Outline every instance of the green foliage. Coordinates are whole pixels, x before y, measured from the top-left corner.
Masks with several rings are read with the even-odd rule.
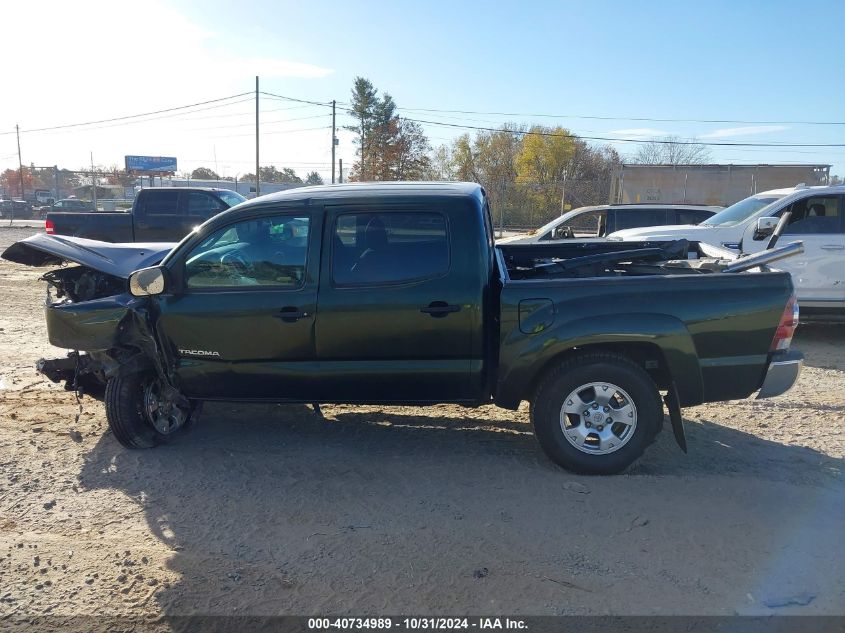
[[[198,167],[191,172],[190,177],[191,179],[210,180],[217,180],[219,177],[217,173],[213,170],[209,168],[205,167]]]
[[[438,177],[442,174],[453,180],[478,182],[485,188],[496,224],[537,227],[569,208],[607,203],[612,169],[621,162],[618,153],[610,147],[592,147],[563,128],[526,127],[515,124],[506,124],[496,131],[481,131],[472,136],[465,134],[456,138],[450,146],[442,146],[433,156],[431,173]]]
[[[324,184],[323,178],[321,176],[317,171],[312,171],[307,174],[304,182],[308,185],[320,185]]]

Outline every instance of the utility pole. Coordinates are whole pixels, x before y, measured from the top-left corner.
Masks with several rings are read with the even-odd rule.
[[[20,145],[19,131],[19,127],[16,123],[16,130],[17,144],[19,163],[19,175],[20,197],[22,199],[24,199],[24,183],[22,169],[22,165]],[[14,212],[12,212],[10,217],[14,217]]]
[[[260,196],[260,184],[259,161],[259,78],[257,75],[255,78],[255,140],[256,162],[255,176],[256,180],[256,197]]]
[[[339,182],[343,184],[343,167],[342,158],[340,158],[339,161]]]
[[[97,209],[97,190],[95,174],[94,169],[93,156],[93,152],[90,153],[91,163],[91,172],[92,186],[93,204],[93,208],[95,212]]]
[[[332,164],[331,179],[333,185],[335,182],[335,160],[336,146],[338,141],[335,135],[336,133],[336,101],[332,100],[332,131],[331,140],[332,144],[331,149]]]

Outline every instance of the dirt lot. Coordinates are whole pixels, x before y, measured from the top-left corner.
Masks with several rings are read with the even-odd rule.
[[[0,619],[45,614],[396,614],[400,613],[627,614],[845,614],[845,567],[841,553],[845,528],[845,328],[803,326],[795,342],[809,361],[795,390],[770,401],[745,400],[684,410],[691,454],[680,453],[667,429],[627,475],[604,478],[577,477],[555,467],[542,456],[531,433],[525,408],[515,413],[488,407],[472,410],[446,405],[428,409],[327,406],[323,423],[304,406],[209,406],[199,424],[172,444],[149,451],[124,451],[108,432],[102,405],[85,398],[80,413],[73,395],[45,381],[32,369],[37,358],[62,354],[46,342],[39,271],[3,261],[0,272]],[[2,229],[0,248],[28,233],[25,229]]]

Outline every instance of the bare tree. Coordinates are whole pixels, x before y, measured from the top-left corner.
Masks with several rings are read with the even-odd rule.
[[[708,163],[711,159],[711,153],[708,147],[700,143],[687,141],[675,136],[670,136],[654,139],[641,145],[636,154],[632,157],[631,162],[642,164],[687,165]]]

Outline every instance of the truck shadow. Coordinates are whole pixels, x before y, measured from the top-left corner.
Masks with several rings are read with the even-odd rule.
[[[584,512],[584,501],[614,500],[619,516],[602,514],[603,520],[629,528],[644,477],[660,489],[661,503],[688,505],[686,487],[668,484],[678,476],[735,476],[739,487],[754,479],[823,487],[841,481],[842,461],[806,448],[778,444],[709,422],[687,424],[690,455],[680,453],[667,427],[628,476],[605,478],[576,477],[556,467],[543,456],[526,421],[489,421],[477,410],[464,417],[417,415],[414,408],[395,412],[363,412],[347,406],[328,409],[329,421],[321,421],[306,406],[210,406],[200,424],[173,443],[151,451],[126,451],[108,433],[88,452],[80,481],[85,489],[117,489],[140,503],[151,532],[174,552],[167,564],[182,579],[154,595],[164,616],[191,614],[230,614],[234,604],[240,614],[309,613],[349,613],[363,608],[395,612],[384,584],[404,579],[402,552],[412,552],[418,565],[437,558],[439,567],[428,569],[428,580],[418,568],[413,582],[429,582],[446,571],[471,588],[468,600],[478,599],[479,610],[489,597],[473,577],[472,561],[484,562],[490,555],[508,557],[507,542],[519,530],[556,530],[575,512]],[[438,592],[417,598],[403,583],[404,606],[432,609]],[[563,484],[576,480],[591,488],[593,495],[568,493]],[[431,542],[424,539],[431,529],[441,534]],[[376,562],[392,558],[392,568]],[[491,544],[491,528],[500,540]],[[453,552],[461,561],[447,560]]]

